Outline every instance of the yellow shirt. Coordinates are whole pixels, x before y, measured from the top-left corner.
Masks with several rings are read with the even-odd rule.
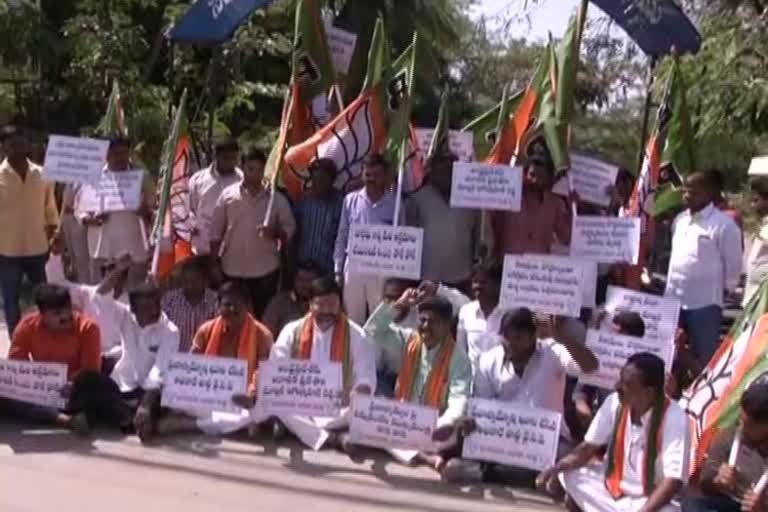
[[[31,161],[24,182],[11,167],[6,158],[0,165],[0,256],[13,257],[42,255],[48,252],[48,242],[45,227],[57,225],[58,215],[54,194],[53,183],[44,181],[42,177],[42,168]]]

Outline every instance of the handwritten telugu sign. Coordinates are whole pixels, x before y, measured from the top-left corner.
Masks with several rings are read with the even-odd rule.
[[[342,402],[342,369],[340,363],[320,363],[289,359],[272,359],[262,363],[259,372],[258,400],[263,411],[268,415],[275,416],[291,415],[325,417],[338,415]]]
[[[573,220],[570,255],[605,263],[625,262],[634,264],[638,262],[641,227],[641,220],[637,217],[631,218],[595,216],[576,216]]]
[[[420,450],[429,450],[433,447],[432,434],[435,428],[439,412],[434,408],[384,398],[361,395],[354,395],[352,399],[352,408],[350,422],[350,435],[353,442],[359,444],[386,449],[390,448]]]
[[[335,71],[342,76],[348,73],[351,61],[353,57],[356,45],[357,35],[353,33],[333,26],[329,23],[325,25],[326,37],[330,51]]]
[[[449,130],[449,149],[459,162],[472,162],[475,158],[473,133],[467,131]],[[424,158],[430,146],[435,130],[426,128],[417,128],[415,131],[420,154]]]
[[[679,300],[647,294],[609,285],[607,290],[605,308],[607,314],[602,326],[610,325],[615,314],[622,311],[633,311],[641,315],[645,324],[645,337],[655,342],[672,344],[678,324],[680,305]]]
[[[191,412],[240,412],[240,408],[231,402],[234,394],[245,394],[247,387],[247,362],[243,360],[190,354],[175,354],[169,362],[163,388],[161,402],[164,407]]]
[[[142,187],[144,172],[139,170],[111,172],[102,172],[97,185],[84,185],[81,190],[78,203],[78,211],[85,213],[90,212],[137,211],[140,207]]]
[[[49,407],[64,408],[65,401],[60,392],[67,382],[67,366],[59,363],[43,363],[0,359],[0,396],[10,399]]]
[[[375,275],[386,277],[399,277],[409,279],[419,279],[421,271],[423,236],[423,229],[411,227],[398,227],[383,225],[352,224],[350,231],[348,246],[348,254],[349,260],[348,267],[350,274]]]
[[[454,208],[463,208],[495,210],[520,211],[522,194],[522,169],[515,167],[474,163],[457,163],[453,167],[453,173],[450,206]]]
[[[98,182],[105,164],[109,141],[89,138],[83,138],[55,135],[51,135],[46,150],[43,175],[46,180],[64,183],[81,184],[92,184]]]
[[[579,380],[583,383],[592,385],[607,389],[614,389],[620,373],[621,369],[632,354],[643,352],[650,352],[660,357],[665,363],[665,367],[667,371],[671,370],[672,361],[674,354],[674,345],[667,341],[662,341],[652,338],[641,338],[622,335],[607,331],[601,331],[590,329],[587,334],[586,345],[595,355],[599,361],[599,368],[591,373],[581,375]]]
[[[556,459],[561,423],[561,413],[528,407],[516,403],[482,399],[471,399],[469,403],[468,415],[476,421],[477,429],[463,440],[463,458],[493,462],[510,466],[530,469],[540,471],[552,466]]]
[[[618,167],[593,158],[577,155],[570,155],[571,167],[569,171],[570,177],[562,177],[553,188],[553,193],[568,197],[570,185],[577,192],[581,200],[601,206],[606,207],[610,205],[611,199],[608,189],[615,183],[618,172]]]
[[[505,255],[500,302],[502,307],[507,309],[526,307],[537,313],[578,317],[582,306],[583,269],[580,263],[567,257],[550,256],[544,259],[536,255]]]

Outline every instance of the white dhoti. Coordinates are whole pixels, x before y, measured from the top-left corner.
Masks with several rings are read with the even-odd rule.
[[[198,428],[207,435],[227,435],[248,427],[252,423],[251,412],[245,409],[238,413],[216,412],[216,411],[205,414],[199,414],[195,415],[197,419],[196,423]]]
[[[294,416],[280,416],[278,418],[285,426],[292,433],[303,443],[310,448],[316,451],[320,450],[325,444],[331,435],[331,431],[335,431],[347,429],[349,425],[349,408],[345,408],[338,417],[316,417]]]
[[[605,487],[605,480],[604,467],[600,465],[590,465],[574,470],[559,474],[560,481],[568,495],[583,512],[636,512],[641,509],[647,500],[646,496],[625,496],[615,501]],[[672,503],[660,508],[660,512],[678,512],[680,507]]]
[[[400,449],[391,448],[386,451],[400,463],[410,465],[414,462],[419,453],[439,454],[456,446],[459,438],[455,430],[446,441],[434,441],[429,449],[424,450]]]

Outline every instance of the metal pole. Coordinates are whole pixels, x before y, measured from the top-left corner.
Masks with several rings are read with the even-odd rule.
[[[207,131],[208,153],[211,157],[213,153],[213,137],[215,109],[215,101],[214,82],[216,74],[216,69],[218,61],[219,47],[215,47],[213,51],[209,65],[209,71],[207,83],[208,91],[208,122]]]
[[[651,91],[654,81],[654,71],[656,64],[656,56],[651,56],[649,68],[649,74],[646,89],[646,96],[644,106],[643,119],[639,149],[639,154],[637,170],[638,170],[637,175],[642,171],[642,167],[645,155],[645,145],[648,134],[648,128],[651,106],[652,108],[652,96]]]

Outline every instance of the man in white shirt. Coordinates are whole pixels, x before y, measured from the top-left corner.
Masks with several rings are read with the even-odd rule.
[[[376,387],[375,356],[372,343],[366,336],[365,332],[342,312],[341,291],[332,276],[317,279],[312,283],[309,315],[284,327],[272,349],[270,359],[303,359],[321,363],[341,362],[345,382],[343,387],[351,393],[371,394]],[[344,439],[336,433],[348,427],[349,408],[345,407],[339,417],[279,417],[280,421],[308,447],[318,450],[331,441],[341,444]],[[332,353],[343,353],[334,345],[349,336],[349,357],[344,356],[338,362],[332,359]],[[343,403],[348,404],[351,396],[343,396]]]
[[[759,230],[753,236],[748,244],[749,248],[746,264],[746,272],[747,276],[742,305],[746,306],[761,283],[768,274],[768,177],[755,177],[750,180],[751,206],[756,215],[760,220]]]
[[[192,238],[193,249],[198,255],[208,254],[210,249],[210,228],[215,207],[224,189],[242,180],[242,171],[237,166],[239,155],[239,147],[237,141],[228,137],[214,140],[214,151],[215,161],[209,167],[202,169],[193,175],[189,181],[189,196],[190,210],[194,216]]]
[[[674,220],[672,246],[665,295],[676,298],[681,302],[680,324],[687,331],[695,357],[700,365],[705,365],[715,352],[719,343],[723,300],[725,295],[733,293],[739,283],[742,266],[742,239],[740,230],[731,218],[714,206],[715,188],[709,175],[702,173],[693,173],[686,178],[683,195],[683,200],[687,208]]]
[[[471,285],[472,296],[476,299],[460,309],[457,330],[457,340],[468,354],[474,372],[476,373],[479,360],[482,354],[499,345],[500,341],[499,330],[503,310],[498,305],[501,285],[502,273],[501,265],[477,264],[472,268]]]
[[[566,378],[568,374],[575,376],[596,370],[599,363],[592,351],[565,331],[565,323],[555,318],[549,318],[538,330],[534,314],[526,308],[519,308],[506,312],[501,318],[499,331],[501,340],[500,344],[481,355],[474,377],[473,397],[478,398],[518,403],[527,407],[545,409],[563,414]],[[490,465],[455,458],[447,464],[444,479],[451,481],[462,481],[482,479],[533,485],[536,475],[534,471]],[[560,429],[563,433],[558,449],[564,453],[570,446],[567,430],[564,421]],[[466,435],[476,428],[473,419],[469,418],[463,421],[461,428]],[[544,334],[544,339],[537,339],[537,332]]]
[[[595,417],[582,443],[573,451],[539,476],[536,484],[553,494],[561,494],[560,483],[572,503],[585,512],[671,512],[679,509],[672,502],[687,480],[688,440],[688,424],[686,414],[677,403],[668,399],[664,393],[665,370],[663,361],[651,353],[638,353],[630,357],[622,370],[616,392],[605,401]],[[597,464],[590,462],[607,448],[603,463]]]

